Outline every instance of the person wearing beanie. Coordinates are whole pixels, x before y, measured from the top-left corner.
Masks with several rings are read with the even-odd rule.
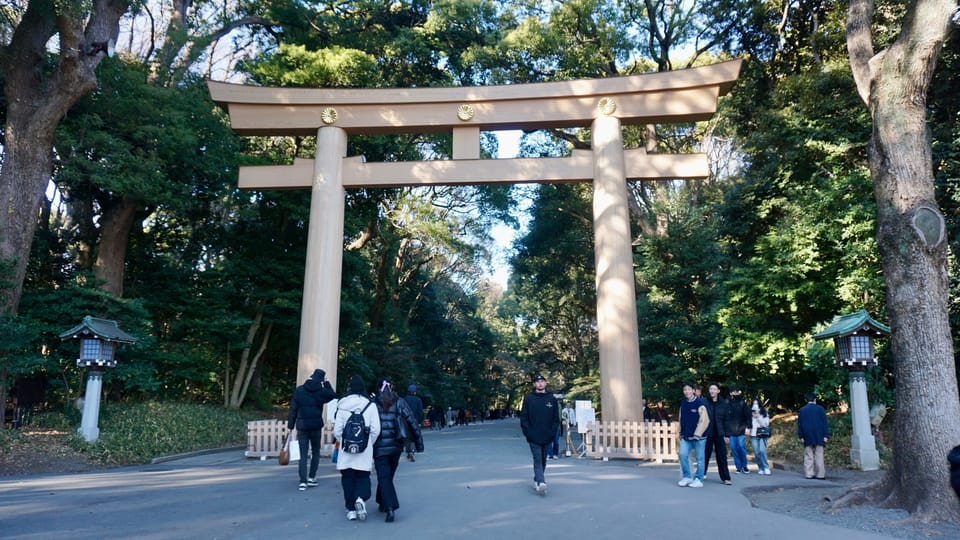
[[[534,490],[541,495],[546,494],[545,472],[548,450],[558,432],[560,424],[560,409],[554,394],[546,392],[546,379],[541,375],[537,375],[534,379],[534,389],[523,400],[520,413],[521,429],[528,443],[533,458],[534,478]]]
[[[322,440],[323,416],[323,406],[337,395],[329,382],[325,378],[325,372],[321,369],[316,369],[308,380],[302,385],[296,388],[290,402],[287,425],[289,430],[297,429],[297,440],[301,457],[298,463],[299,484],[298,489],[303,492],[308,487],[313,487],[317,485],[316,476],[320,456],[319,452]],[[310,453],[309,475],[307,469],[308,449]]]
[[[407,395],[403,398],[412,411],[417,423],[418,432],[424,420],[424,408],[423,403],[420,397],[416,395],[417,389],[416,384],[410,384],[407,389]],[[405,448],[408,461],[415,462],[414,452],[416,451],[415,441],[411,440],[405,440]]]
[[[365,503],[371,496],[371,472],[373,468],[373,450],[381,430],[380,417],[376,407],[368,396],[365,383],[359,375],[353,375],[350,380],[347,394],[339,400],[335,414],[334,436],[340,442],[341,450],[338,454],[337,467],[341,475],[341,483],[348,520],[365,520],[367,515]],[[343,451],[343,430],[353,412],[359,412],[364,417],[364,425],[369,431],[368,443],[363,452],[352,454]]]

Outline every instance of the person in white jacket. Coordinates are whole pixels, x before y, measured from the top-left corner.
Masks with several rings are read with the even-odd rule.
[[[755,454],[755,458],[761,475],[770,475],[771,471],[768,460],[767,453],[767,445],[769,434],[770,419],[768,413],[765,408],[761,406],[757,400],[754,400],[752,407],[752,425],[750,433]],[[758,428],[767,428],[761,429],[758,434]]]
[[[374,444],[380,433],[380,422],[378,409],[375,404],[368,407],[372,402],[367,394],[365,384],[360,375],[354,375],[349,382],[348,394],[339,400],[335,414],[334,437],[341,442],[337,460],[337,468],[341,474],[341,481],[348,520],[365,520],[367,515],[365,503],[371,496],[371,481],[370,477],[374,462],[373,455]],[[369,430],[369,438],[366,448],[362,453],[352,454],[343,451],[342,438],[344,427],[353,412],[363,411],[364,423]]]

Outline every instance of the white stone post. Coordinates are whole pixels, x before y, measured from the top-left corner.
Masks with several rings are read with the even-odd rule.
[[[81,426],[78,431],[88,443],[95,441],[99,438],[99,428],[98,426],[100,403],[102,387],[102,371],[98,369],[90,369],[88,372]]]
[[[851,398],[850,409],[852,420],[852,427],[850,457],[852,466],[865,471],[878,470],[880,465],[879,455],[871,428],[867,391],[864,371],[850,371],[849,376],[850,394]]]
[[[296,384],[303,384],[316,368],[324,369],[330,383],[336,386],[338,357],[340,302],[345,196],[342,178],[342,159],[346,156],[347,136],[343,129],[335,127],[323,127],[318,130],[314,179],[311,198],[300,333],[298,367]]]
[[[592,122],[592,144],[594,156],[593,208],[597,301],[597,322],[598,328],[602,421],[640,420],[642,416],[642,396],[635,289],[624,155],[620,120],[612,116],[600,116]]]

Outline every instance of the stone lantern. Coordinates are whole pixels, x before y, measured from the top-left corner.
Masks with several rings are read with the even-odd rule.
[[[864,471],[879,469],[879,455],[871,428],[870,416],[865,377],[866,368],[878,364],[874,349],[874,338],[890,335],[890,328],[873,320],[864,309],[855,313],[836,317],[828,328],[812,337],[818,340],[830,338],[834,340],[837,366],[849,370],[850,406],[852,421],[852,431],[850,456],[852,465]]]
[[[136,343],[136,338],[122,331],[115,321],[86,316],[79,325],[59,335],[62,340],[80,339],[80,353],[77,363],[78,367],[89,367],[81,426],[78,431],[88,443],[98,439],[99,435],[98,421],[102,386],[102,376],[104,368],[117,366],[114,354],[118,343]]]

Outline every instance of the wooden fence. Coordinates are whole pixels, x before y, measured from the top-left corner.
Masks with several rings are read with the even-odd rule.
[[[283,420],[260,420],[247,422],[247,449],[245,453],[245,457],[268,458],[278,457],[287,435],[287,422]],[[328,456],[332,454],[334,441],[332,424],[328,423],[324,425],[320,452],[321,456]]]
[[[621,458],[650,460],[658,462],[678,460],[679,448],[679,422],[654,422],[623,421],[619,422],[607,422],[591,423],[587,425],[588,432],[583,434],[586,452],[586,456],[598,459],[608,458],[613,459]]]

